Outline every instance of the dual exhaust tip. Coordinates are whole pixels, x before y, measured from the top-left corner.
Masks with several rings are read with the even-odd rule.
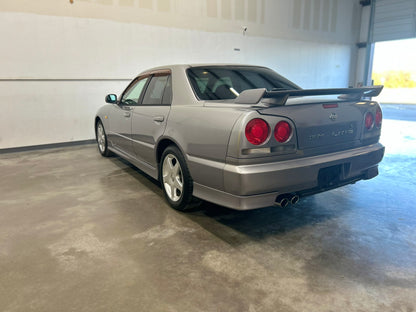
[[[285,208],[290,204],[294,205],[294,204],[298,203],[299,199],[300,199],[298,195],[296,194],[281,194],[283,195],[279,195],[276,199],[275,204],[276,205],[280,207]]]

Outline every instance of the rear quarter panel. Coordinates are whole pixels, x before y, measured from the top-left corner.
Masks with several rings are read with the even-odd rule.
[[[225,165],[226,156],[231,132],[235,123],[244,112],[238,109],[215,107],[205,107],[202,103],[199,105],[178,105],[172,106],[164,137],[170,138],[178,144],[187,159],[189,169],[194,182],[210,187],[222,190],[224,189],[223,169]]]

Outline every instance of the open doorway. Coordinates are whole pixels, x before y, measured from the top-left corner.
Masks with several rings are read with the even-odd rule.
[[[416,38],[411,39],[379,42],[375,44],[372,75],[373,83],[377,85],[381,84],[385,86],[383,91],[377,100],[383,104],[416,104],[416,60],[415,56],[416,46]]]
[[[382,92],[375,100],[381,103],[383,114],[383,124],[381,141],[386,147],[386,153],[385,160],[381,168],[387,171],[397,166],[396,170],[400,170],[407,176],[408,181],[414,181],[413,165],[416,165],[416,59],[415,55],[416,47],[416,38],[403,40],[379,42],[375,44],[374,53],[372,75],[373,82],[376,86],[381,84],[385,86]]]

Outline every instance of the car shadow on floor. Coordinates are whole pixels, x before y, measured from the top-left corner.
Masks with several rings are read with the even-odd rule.
[[[261,240],[268,237],[286,233],[296,229],[324,222],[330,219],[338,217],[347,211],[352,205],[349,200],[344,191],[333,190],[322,194],[302,198],[298,204],[282,208],[276,206],[259,209],[244,211],[240,211],[226,208],[206,201],[202,201],[194,206],[186,212],[176,212],[198,224],[203,228],[224,241],[233,244],[238,244],[246,242],[248,237],[251,240]],[[125,173],[129,174],[160,197],[160,201],[165,201],[159,182],[151,177],[122,158],[114,157],[110,160],[116,165]],[[171,209],[166,202],[162,209]]]
[[[150,176],[126,160],[118,156],[110,156],[109,158],[112,162],[114,164],[119,167],[121,172],[127,173],[156,193],[158,193],[163,199],[163,193],[159,181],[154,179]]]
[[[337,218],[348,211],[348,203],[343,204],[344,199],[335,191],[331,191],[332,193],[326,196],[318,195],[303,198],[295,205],[291,205],[285,208],[275,206],[252,210],[244,211],[239,211],[230,209],[207,202],[203,202],[198,211],[194,211],[187,214],[190,219],[198,223],[204,228],[227,242],[234,244],[238,244],[238,233],[246,237],[242,237],[240,243],[244,243],[248,237],[251,240],[262,240],[272,236],[276,237],[290,232],[299,229],[326,222],[332,219]],[[224,231],[225,227],[233,231]],[[338,204],[334,205],[333,201],[338,201]]]

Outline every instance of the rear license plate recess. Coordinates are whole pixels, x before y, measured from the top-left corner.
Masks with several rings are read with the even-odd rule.
[[[349,171],[350,166],[349,162],[345,164],[341,164],[328,167],[320,169],[318,175],[318,181],[319,187],[324,188],[326,188],[334,186],[340,183],[340,181],[344,180],[346,176]]]

